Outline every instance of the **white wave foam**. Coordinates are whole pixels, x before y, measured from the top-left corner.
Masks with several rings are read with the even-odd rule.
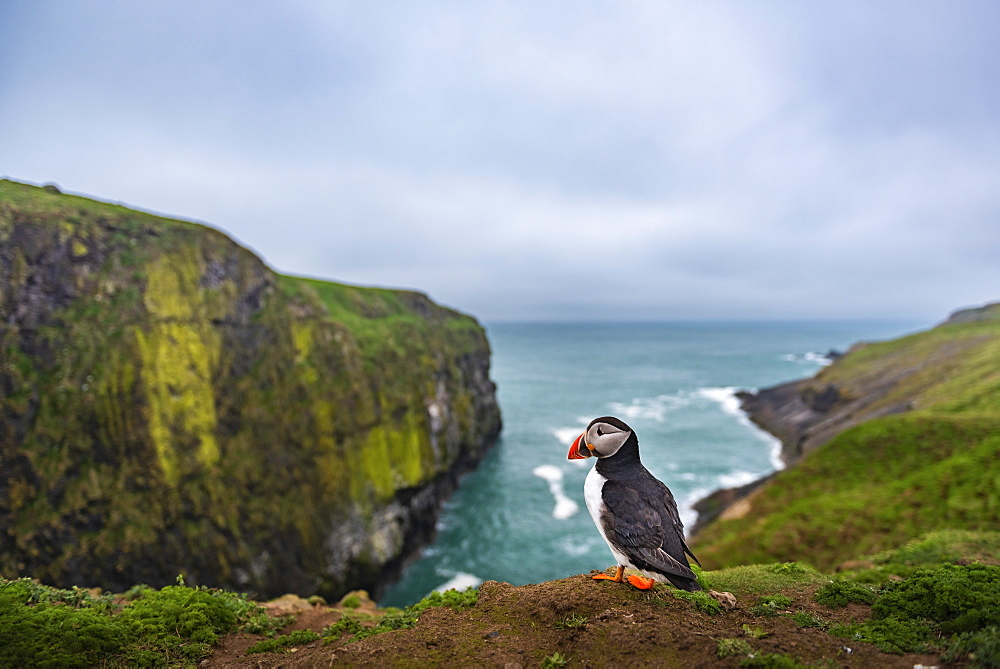
[[[772,467],[776,470],[781,470],[785,466],[781,456],[782,445],[780,439],[761,429],[753,423],[742,409],[740,401],[736,395],[737,389],[733,387],[711,387],[707,388],[700,388],[696,391],[696,395],[719,403],[724,412],[737,418],[740,423],[752,431],[755,435],[769,445],[769,457]]]
[[[652,398],[635,398],[628,404],[617,402],[612,402],[608,404],[612,414],[627,419],[653,420],[657,422],[664,422],[666,414],[687,403],[687,398],[675,395],[662,395]]]
[[[744,485],[761,478],[762,474],[745,471],[738,471],[727,474],[724,474],[719,477],[719,484],[721,488],[732,488]]]
[[[733,387],[707,387],[697,389],[694,393],[698,396],[719,403],[724,412],[728,414],[740,417],[744,415],[740,407],[740,402],[736,395],[737,388]]]
[[[540,465],[533,469],[533,474],[545,480],[549,483],[549,489],[555,499],[556,504],[552,512],[553,518],[561,520],[566,519],[574,515],[578,510],[578,506],[576,502],[566,496],[563,490],[563,473],[559,468],[552,465]]]
[[[453,589],[462,592],[468,589],[477,587],[483,583],[482,579],[474,575],[462,572],[458,572],[447,581],[434,589],[441,592]]]
[[[831,365],[834,359],[827,354],[816,352],[808,352],[803,354],[795,353],[782,355],[781,359],[786,361],[804,364],[811,364],[825,366]]]
[[[574,556],[584,555],[594,549],[598,544],[597,539],[591,539],[584,541],[576,541],[570,537],[564,537],[557,542],[557,546],[565,553]]]
[[[582,429],[578,427],[569,427],[565,428],[556,428],[551,431],[559,441],[566,446],[570,446],[577,436],[581,435]]]

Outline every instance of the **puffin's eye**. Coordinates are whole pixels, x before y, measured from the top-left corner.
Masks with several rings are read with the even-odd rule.
[[[601,428],[599,426],[597,429],[597,436],[602,436],[603,433]]]

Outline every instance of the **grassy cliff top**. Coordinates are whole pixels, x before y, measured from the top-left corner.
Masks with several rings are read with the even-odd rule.
[[[988,667],[1000,662],[1000,613],[994,604],[1000,593],[1000,532],[942,532],[854,563],[851,569],[830,577],[800,563],[773,563],[698,573],[705,592],[687,593],[662,585],[648,592],[582,575],[521,587],[490,581],[476,591],[436,593],[406,609],[377,610],[363,591],[348,594],[336,606],[288,595],[261,606],[239,594],[180,585],[154,590],[140,585],[121,595],[101,595],[77,589],[59,591],[24,580],[0,582],[0,663],[13,666],[57,658],[62,666],[88,666],[98,661],[114,666],[286,667],[291,666],[557,666],[744,667],[909,667],[947,662]]]

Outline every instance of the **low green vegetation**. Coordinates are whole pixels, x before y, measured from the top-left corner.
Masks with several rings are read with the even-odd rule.
[[[567,665],[570,659],[559,652],[556,652],[543,658],[541,665],[541,669],[553,669],[557,667],[562,667]]]
[[[993,626],[972,632],[966,632],[955,636],[948,643],[945,651],[942,655],[942,661],[952,663],[963,661],[969,662],[969,666],[985,669],[1000,667],[1000,627]]]
[[[831,626],[827,621],[809,612],[803,611],[799,611],[792,614],[790,618],[798,627],[809,628],[827,629]]]
[[[841,608],[850,603],[871,604],[875,601],[877,594],[873,588],[865,585],[841,579],[835,579],[819,590],[815,596],[815,600],[821,604],[833,608]]]
[[[728,638],[718,640],[717,645],[717,654],[720,659],[736,656],[742,656],[751,654],[753,650],[749,643],[745,639]]]
[[[242,629],[267,630],[273,633],[275,624],[261,607],[244,596],[219,590],[193,588],[180,584],[157,590],[141,586],[120,597],[105,595],[95,597],[81,589],[61,590],[40,585],[28,579],[0,580],[0,666],[88,667],[107,662],[136,667],[192,664],[210,654],[220,635]]]
[[[588,618],[575,613],[574,613],[564,619],[555,623],[554,627],[558,629],[570,629],[584,626],[588,622]]]
[[[323,639],[334,641],[346,635],[358,640],[389,631],[414,627],[421,613],[430,607],[447,606],[461,611],[476,605],[477,590],[435,592],[406,609],[388,610],[374,626],[364,626],[358,613],[347,614],[321,634],[301,629],[286,635],[274,636],[275,632],[293,621],[293,616],[268,616],[266,609],[243,595],[214,589],[188,587],[181,582],[158,590],[140,585],[120,595],[107,594],[96,596],[81,588],[62,590],[41,585],[29,579],[0,580],[0,666],[65,667],[90,667],[104,663],[113,666],[144,667],[193,665],[210,654],[222,635],[236,631],[271,636],[251,646],[247,653],[282,652]]]
[[[680,599],[691,602],[700,611],[709,615],[716,615],[721,612],[722,608],[721,604],[715,599],[703,591],[689,592],[672,588],[669,592],[675,599]]]
[[[751,669],[806,669],[808,666],[803,664],[793,657],[789,655],[776,653],[763,653],[749,657],[743,658],[740,662],[739,666]]]
[[[780,594],[764,596],[759,598],[757,604],[750,608],[750,613],[756,616],[765,617],[775,617],[785,610],[791,605],[792,601],[790,597]]]
[[[379,621],[373,627],[364,627],[356,617],[346,615],[325,630],[322,636],[331,641],[335,641],[345,636],[352,636],[351,641],[356,641],[387,632],[414,627],[421,613],[431,607],[446,606],[456,610],[465,610],[475,606],[478,596],[478,590],[470,588],[464,591],[448,590],[443,592],[435,591],[416,603],[403,609],[388,609]]]
[[[280,653],[287,652],[290,648],[307,644],[314,642],[320,639],[321,635],[309,630],[297,630],[289,634],[263,640],[253,645],[247,650],[247,654],[254,654],[268,652],[275,652]]]
[[[804,667],[800,657],[759,651],[757,640],[784,634],[779,618],[787,619],[804,633],[833,635],[845,645],[872,644],[885,653],[930,653],[950,662],[976,667],[996,667],[1000,651],[1000,566],[971,561],[968,556],[994,544],[990,533],[924,537],[884,555],[886,563],[914,561],[925,565],[905,577],[878,585],[820,575],[804,565],[772,564],[702,573],[706,582],[740,584],[739,608],[758,617],[756,625],[733,626],[733,620],[709,594],[658,587],[651,595],[621,590],[632,605],[677,607],[675,597],[692,603],[689,619],[728,633],[714,642],[716,655],[749,667]],[[269,618],[264,608],[242,595],[182,583],[157,589],[139,585],[119,595],[93,593],[80,588],[59,590],[26,579],[0,580],[0,666],[117,667],[195,666],[210,655],[222,636],[239,631],[267,636],[248,649],[248,654],[323,648],[319,642],[348,644],[394,631],[416,628],[421,614],[431,607],[447,606],[462,612],[476,607],[477,590],[436,592],[409,607],[372,613],[340,606],[341,619],[321,632],[302,630],[276,636],[277,631],[292,622],[290,617]],[[546,633],[599,629],[602,623],[587,610],[577,610],[549,622]],[[808,599],[813,592],[816,603],[829,608],[831,618],[846,619],[837,609],[854,605],[849,623],[832,624]],[[542,658],[542,645],[536,660],[557,667],[571,659],[555,652]],[[956,542],[968,548],[969,553],[947,547]],[[929,563],[943,557],[958,561]],[[751,588],[755,573],[762,582]]]
[[[976,563],[969,565],[945,564],[933,569],[919,570],[906,579],[886,584],[872,606],[872,615],[869,621],[832,627],[829,633],[874,644],[884,651],[894,653],[939,651],[951,648],[953,653],[974,652],[960,650],[966,647],[980,649],[982,653],[990,653],[1000,621],[1000,567]],[[950,639],[956,632],[962,636]]]
[[[745,594],[759,594],[774,593],[780,590],[796,587],[801,587],[825,582],[829,578],[804,563],[792,562],[784,563],[745,565],[732,567],[710,572],[703,572],[700,581],[704,589],[731,592],[738,595]]]

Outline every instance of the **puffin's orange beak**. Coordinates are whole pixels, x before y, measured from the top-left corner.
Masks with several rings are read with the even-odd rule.
[[[592,457],[592,454],[584,442],[585,434],[581,434],[573,442],[569,450],[568,459],[582,459]]]

